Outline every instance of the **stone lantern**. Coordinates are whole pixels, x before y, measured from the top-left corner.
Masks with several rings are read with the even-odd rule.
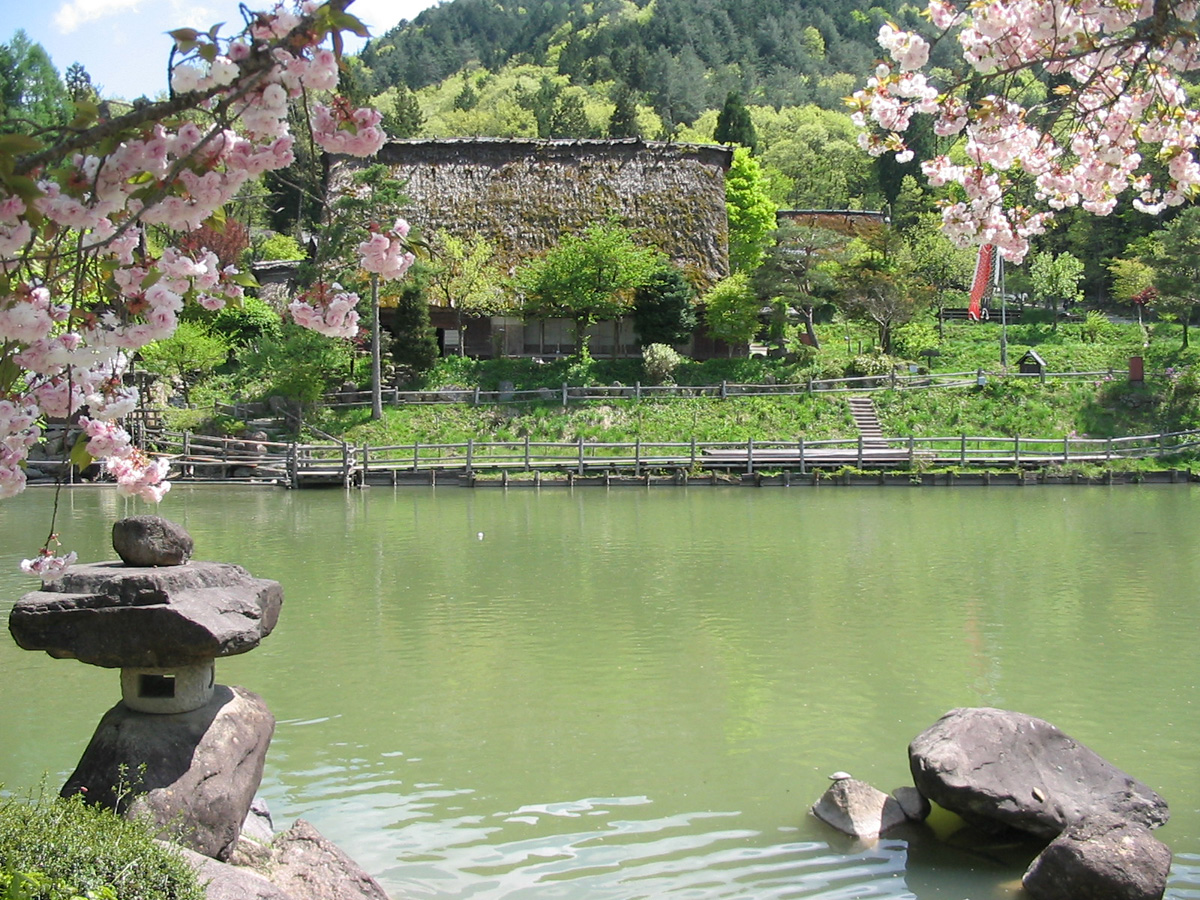
[[[215,659],[253,650],[275,627],[284,596],[278,582],[255,578],[238,565],[191,561],[192,539],[182,528],[155,516],[137,516],[114,524],[114,547],[122,560],[72,566],[62,577],[21,598],[12,608],[8,628],[19,647],[120,671],[122,700],[104,715],[77,768],[62,791],[64,795],[82,792],[91,800],[130,815],[146,809],[194,850],[218,859],[228,859],[259,784],[275,720],[259,696],[240,688],[215,683]]]

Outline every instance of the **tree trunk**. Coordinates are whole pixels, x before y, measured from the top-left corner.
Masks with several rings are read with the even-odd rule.
[[[383,414],[382,410],[381,359],[380,308],[378,290],[378,275],[372,272],[371,283],[372,329],[371,334],[371,366],[372,400],[371,419],[376,420],[381,419]]]
[[[814,306],[806,306],[804,309],[806,333],[809,345],[816,349],[820,350],[820,344],[819,339],[815,330],[814,315]]]

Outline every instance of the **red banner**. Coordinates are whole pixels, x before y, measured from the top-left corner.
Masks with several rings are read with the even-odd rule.
[[[982,308],[983,300],[990,295],[992,287],[995,251],[994,245],[985,244],[980,246],[975,273],[969,299],[968,314],[972,320],[978,320],[982,318]]]

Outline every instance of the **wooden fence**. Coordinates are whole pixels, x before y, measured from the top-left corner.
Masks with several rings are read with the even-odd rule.
[[[147,450],[172,460],[172,477],[185,480],[269,482],[294,487],[399,482],[422,476],[432,483],[441,474],[506,476],[511,473],[554,473],[570,476],[673,474],[681,476],[702,471],[751,474],[775,471],[806,472],[843,469],[917,471],[941,467],[968,469],[1038,469],[1075,464],[1106,465],[1127,458],[1168,458],[1200,449],[1200,432],[1193,431],[1106,439],[947,436],[918,438],[721,442],[600,442],[476,441],[372,447],[335,443],[252,442],[164,432],[148,441]]]
[[[727,399],[740,396],[799,396],[821,392],[862,393],[880,390],[913,390],[974,387],[991,378],[1032,378],[1044,382],[1051,379],[1106,380],[1127,376],[1127,372],[1110,369],[1092,372],[1038,373],[1007,373],[1002,375],[979,370],[968,372],[878,375],[833,379],[809,379],[800,383],[764,384],[744,384],[725,381],[711,385],[653,385],[571,386],[565,383],[555,388],[489,391],[478,388],[444,388],[418,391],[384,390],[381,396],[385,405],[442,404],[462,404],[481,405],[556,402],[566,406],[573,402],[592,402],[621,399],[674,399],[704,397]],[[368,391],[341,391],[325,395],[321,405],[332,408],[349,408],[371,406],[372,392]]]

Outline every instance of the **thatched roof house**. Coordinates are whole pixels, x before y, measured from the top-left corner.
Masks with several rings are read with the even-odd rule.
[[[441,228],[464,237],[479,233],[495,244],[502,263],[510,269],[555,245],[561,235],[613,217],[633,230],[644,243],[660,248],[703,287],[728,274],[728,227],[725,203],[725,176],[733,157],[728,147],[652,142],[639,140],[457,138],[393,141],[384,146],[372,162],[386,163],[404,184],[411,203],[404,216],[427,237]],[[352,169],[368,162],[339,157],[331,164],[330,185],[334,192]]]

